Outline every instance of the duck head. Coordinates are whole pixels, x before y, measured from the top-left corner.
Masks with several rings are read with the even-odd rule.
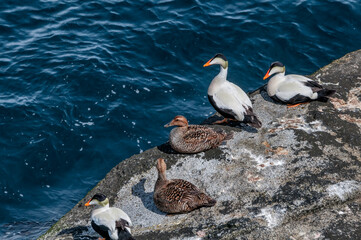
[[[211,66],[209,65],[213,65],[217,64],[222,66],[221,67],[224,69],[227,69],[228,67],[228,62],[225,56],[221,53],[218,53],[206,63],[202,66],[204,67]]]
[[[184,127],[188,126],[188,122],[186,118],[184,116],[180,115],[179,115],[175,117],[174,118],[172,121],[165,125],[163,126],[166,127],[175,126]]]
[[[109,205],[109,200],[104,194],[98,193],[94,195],[85,205],[85,206],[96,205],[102,207]]]
[[[277,61],[275,62],[273,62],[267,72],[263,79],[264,80],[271,76],[272,75],[276,73],[284,73],[285,71],[285,67],[281,62]]]

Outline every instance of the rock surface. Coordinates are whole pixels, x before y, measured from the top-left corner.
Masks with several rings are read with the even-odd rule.
[[[255,112],[263,123],[263,127],[257,131],[247,126],[217,126],[229,131],[234,131],[234,138],[219,148],[195,155],[176,154],[165,144],[134,156],[118,164],[78,204],[43,235],[39,239],[97,239],[98,235],[90,227],[90,216],[91,208],[84,208],[85,201],[98,191],[109,196],[112,205],[122,208],[131,218],[134,226],[132,232],[136,239],[306,239],[361,239],[361,233],[361,96],[361,49],[331,63],[310,76],[327,87],[338,91],[328,103],[315,102],[288,109],[284,106],[273,102],[262,88],[251,94]],[[165,158],[168,167],[167,178],[182,178],[192,182],[218,201],[213,208],[203,208],[187,214],[167,216],[154,206],[152,195],[157,176],[156,161],[160,157]]]

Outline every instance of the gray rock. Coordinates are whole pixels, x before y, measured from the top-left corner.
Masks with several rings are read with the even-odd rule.
[[[250,95],[256,112],[264,126],[257,131],[247,126],[216,126],[228,131],[234,131],[234,138],[219,148],[195,155],[176,154],[165,144],[134,156],[118,164],[78,204],[47,231],[40,239],[97,239],[98,235],[90,228],[90,216],[91,208],[84,207],[85,202],[96,192],[101,192],[109,196],[112,205],[119,207],[129,214],[134,224],[132,231],[136,239],[306,239],[361,239],[361,233],[361,138],[361,49],[331,63],[310,76],[330,88],[338,91],[328,103],[315,102],[289,109],[285,106],[272,102],[263,87]],[[213,208],[202,208],[187,214],[167,216],[154,206],[152,197],[153,187],[157,177],[156,160],[163,156],[168,166],[167,177],[172,178],[181,178],[189,180],[219,201]],[[217,116],[205,122],[213,121]]]

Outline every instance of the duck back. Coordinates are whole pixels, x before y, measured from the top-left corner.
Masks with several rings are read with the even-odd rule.
[[[154,202],[158,209],[164,212],[169,213],[186,213],[198,208],[203,207],[210,207],[215,205],[216,201],[203,192],[199,190],[196,186],[189,182],[181,179],[171,179],[173,180],[161,181],[157,181],[154,192]]]
[[[190,125],[186,128],[180,127],[172,129],[169,140],[171,145],[174,150],[181,153],[196,153],[208,150],[209,149],[217,147],[224,141],[233,137],[232,133],[226,133],[221,130],[216,130],[212,128],[206,126],[194,125]]]

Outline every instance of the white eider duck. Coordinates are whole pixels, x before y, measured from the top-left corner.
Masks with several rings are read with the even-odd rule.
[[[125,212],[118,208],[113,207],[109,207],[109,199],[105,195],[97,193],[84,205],[86,206],[95,205],[98,207],[92,211],[91,218],[91,224],[94,230],[107,240],[125,239],[130,240],[135,239],[131,236],[131,232],[130,228],[132,224],[130,218]]]
[[[196,186],[189,182],[181,179],[174,179],[168,180],[166,177],[166,165],[164,159],[160,158],[157,161],[158,178],[155,184],[154,191],[153,199],[155,204],[158,209],[164,212],[173,214],[176,213],[186,213],[198,208],[205,207],[210,207],[215,205],[216,201],[198,189]]]
[[[178,115],[170,122],[163,127],[179,126],[171,130],[169,137],[170,144],[172,148],[176,151],[180,153],[196,153],[208,150],[212,148],[218,147],[223,141],[231,139],[233,135],[232,133],[226,133],[221,130],[216,130],[210,127],[198,125],[188,125],[188,121],[184,116]]]
[[[301,75],[289,74],[291,75],[285,75],[285,66],[281,62],[275,61],[277,62],[272,63],[266,74],[263,79],[264,80],[273,75],[274,75],[269,81],[267,85],[267,92],[270,97],[276,101],[288,104],[288,107],[294,107],[304,103],[308,103],[315,100],[326,102],[329,96],[333,95],[336,91],[334,90],[326,89],[321,85],[313,80],[308,78]]]
[[[220,123],[227,122],[228,119],[235,120],[246,123],[251,126],[257,128],[261,128],[262,124],[253,112],[252,104],[249,98],[245,92],[239,87],[231,82],[227,81],[228,63],[226,57],[222,54],[218,53],[211,59],[203,65],[205,67],[216,64],[220,64],[220,71],[218,75],[214,78],[209,86],[208,91],[208,98],[210,102],[217,112],[218,112],[225,118],[222,120],[214,123]]]

